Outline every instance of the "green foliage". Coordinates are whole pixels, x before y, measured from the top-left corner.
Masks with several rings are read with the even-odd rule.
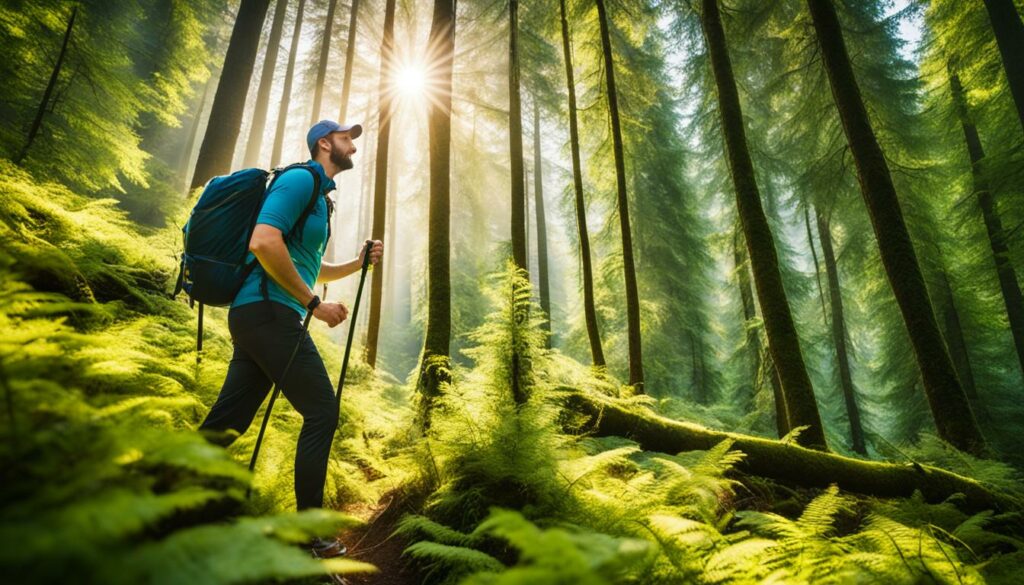
[[[185,305],[167,300],[163,289],[173,269],[166,235],[142,235],[108,202],[83,198],[56,184],[41,184],[3,160],[0,219],[5,245],[0,254],[0,383],[5,406],[0,426],[5,445],[0,452],[0,550],[0,566],[19,583],[51,583],[73,576],[77,583],[120,583],[159,582],[238,583],[368,570],[369,566],[349,560],[318,562],[299,546],[314,535],[328,535],[355,524],[354,519],[332,511],[242,519],[250,476],[242,465],[192,431],[216,392],[208,373],[194,370],[194,324]],[[214,312],[209,318],[208,354],[225,357],[224,324]]]

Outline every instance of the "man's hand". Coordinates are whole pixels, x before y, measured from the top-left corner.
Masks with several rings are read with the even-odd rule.
[[[348,309],[343,303],[333,302],[322,302],[313,310],[313,316],[320,320],[325,322],[328,326],[333,328],[343,322],[348,317]]]
[[[374,265],[378,263],[381,259],[383,254],[383,243],[379,240],[375,240],[370,250],[370,263]],[[364,258],[366,248],[365,243],[360,249],[358,257],[358,265],[361,266]]]

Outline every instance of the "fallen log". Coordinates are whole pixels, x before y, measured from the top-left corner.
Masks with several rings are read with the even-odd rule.
[[[784,484],[820,488],[836,483],[841,490],[875,497],[908,497],[918,489],[928,502],[940,502],[959,492],[965,497],[958,505],[971,511],[992,510],[1000,511],[1021,510],[1021,502],[1011,495],[988,488],[977,481],[939,468],[915,463],[905,464],[862,460],[806,448],[793,444],[735,433],[712,430],[699,425],[677,421],[660,416],[643,407],[628,406],[611,399],[590,395],[574,389],[563,388],[569,409],[588,417],[581,429],[596,436],[618,436],[636,441],[642,449],[673,454],[686,451],[707,450],[724,440],[731,439],[735,448],[746,455],[735,467],[738,472],[774,480]]]

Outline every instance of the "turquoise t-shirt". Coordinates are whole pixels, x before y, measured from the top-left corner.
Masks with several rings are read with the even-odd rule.
[[[321,165],[313,160],[307,162],[320,176],[321,192],[316,204],[307,219],[301,237],[289,238],[289,233],[308,204],[313,192],[314,182],[312,174],[301,168],[289,170],[278,177],[267,194],[256,223],[270,225],[280,230],[284,236],[292,260],[302,280],[313,289],[319,273],[323,254],[326,249],[328,228],[328,209],[325,195],[336,187],[334,181],[327,177]],[[262,266],[257,265],[246,279],[231,306],[235,307],[264,300],[260,287],[265,275]],[[303,316],[307,313],[305,306],[266,275],[269,300],[289,306]],[[254,261],[254,255],[250,252],[247,261]]]

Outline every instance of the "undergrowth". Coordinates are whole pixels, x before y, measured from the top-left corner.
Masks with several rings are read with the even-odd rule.
[[[55,583],[72,577],[75,583],[245,583],[286,580],[373,569],[366,564],[346,559],[318,562],[301,545],[315,535],[326,536],[358,523],[353,517],[327,510],[292,513],[291,466],[283,455],[293,448],[298,425],[288,407],[280,408],[268,438],[266,455],[256,476],[254,500],[244,498],[252,479],[241,462],[247,439],[228,452],[205,442],[194,430],[216,396],[230,349],[222,310],[208,313],[204,362],[196,364],[194,314],[185,303],[168,299],[176,242],[171,230],[148,232],[134,226],[111,202],[80,197],[58,184],[39,182],[7,161],[0,161],[0,364],[0,388],[4,403],[0,426],[0,581],[15,583]],[[348,457],[332,477],[331,498],[367,498],[365,483],[346,477],[361,464],[372,467],[375,455],[349,432],[336,443],[335,460]],[[363,388],[371,386],[364,372]]]
[[[523,274],[510,267],[490,285],[494,312],[472,337],[479,344],[468,352],[477,365],[458,375],[439,402],[429,431],[419,447],[421,480],[430,493],[420,514],[407,515],[398,525],[397,534],[411,541],[405,552],[429,583],[499,584],[723,583],[1011,583],[1022,560],[1022,518],[1016,513],[966,515],[951,501],[930,505],[920,497],[880,500],[842,493],[834,486],[819,492],[795,492],[752,477],[740,482],[732,467],[744,457],[726,440],[709,451],[672,454],[645,452],[629,440],[565,435],[565,416],[557,389],[565,384],[615,396],[620,388],[602,372],[590,372],[543,348],[538,309],[531,301]],[[531,369],[518,379],[529,399],[519,405],[513,392],[512,355],[526,356]],[[923,443],[913,457],[922,460],[938,458],[937,445]],[[988,471],[1008,481],[1009,470]],[[773,490],[786,497],[764,497]],[[652,398],[631,398],[653,404]]]

